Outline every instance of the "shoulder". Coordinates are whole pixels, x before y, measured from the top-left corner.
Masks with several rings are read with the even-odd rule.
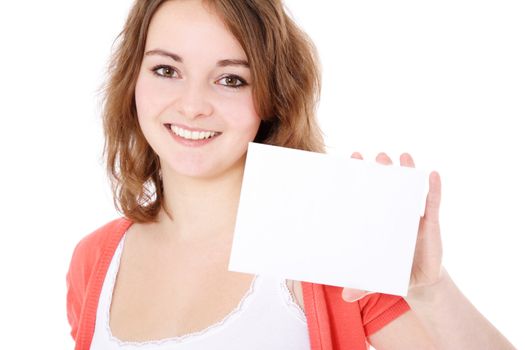
[[[132,223],[130,220],[124,217],[120,217],[109,222],[98,228],[84,237],[79,241],[74,249],[71,259],[67,275],[68,286],[75,285],[75,290],[79,290],[85,289],[95,266],[102,256],[110,252],[111,245],[118,242],[125,231]]]
[[[101,255],[104,248],[113,238],[115,239],[120,238],[126,229],[133,223],[128,219],[124,217],[120,217],[105,224],[82,238],[77,244],[73,252],[73,255],[71,260],[71,264],[85,264],[90,265],[89,262],[95,262],[100,255]]]
[[[87,235],[79,241],[74,249],[66,276],[67,290],[67,308],[68,320],[71,326],[71,334],[75,339],[78,328],[88,287],[92,278],[96,271],[103,272],[103,269],[98,269],[95,267],[108,265],[115,248],[123,234],[132,223],[129,219],[122,217],[109,222]],[[97,282],[91,288],[98,288]]]

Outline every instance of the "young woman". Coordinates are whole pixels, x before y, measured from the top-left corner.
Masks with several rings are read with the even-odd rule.
[[[318,152],[325,151],[314,113],[320,89],[320,79],[315,48],[308,38],[287,16],[279,0],[170,0],[137,0],[132,8],[111,64],[104,111],[105,149],[108,171],[113,181],[115,203],[124,216],[105,225],[82,240],[75,249],[68,274],[68,317],[77,349],[363,349],[371,344],[378,349],[504,349],[512,347],[468,302],[456,288],[441,265],[441,247],[438,216],[440,196],[439,174],[431,173],[425,216],[421,220],[412,278],[412,286],[408,300],[395,296],[231,272],[227,268],[248,143],[252,141]],[[402,154],[401,165],[415,166],[409,154]],[[376,160],[383,164],[392,164],[387,154],[380,154]]]

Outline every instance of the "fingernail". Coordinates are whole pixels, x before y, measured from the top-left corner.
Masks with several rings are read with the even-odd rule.
[[[354,302],[358,300],[363,297],[363,292],[361,291],[356,291],[344,290],[342,296],[345,301],[350,302]]]
[[[354,291],[356,292],[345,290],[343,293],[343,300],[345,300],[347,302],[355,302],[363,298],[368,295],[373,293],[374,292],[370,292]]]

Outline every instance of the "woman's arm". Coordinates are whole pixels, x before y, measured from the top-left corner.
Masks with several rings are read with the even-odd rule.
[[[511,343],[471,304],[454,283],[443,267],[441,279],[436,284],[411,288],[406,299],[439,349],[489,350],[494,349],[502,350],[515,349]]]
[[[378,350],[435,350],[439,349],[433,344],[433,339],[429,336],[421,322],[413,311],[408,311],[403,314],[370,336],[368,339],[371,345]]]
[[[438,172],[431,172],[429,180],[429,191],[427,196],[424,216],[420,221],[411,275],[410,288],[406,299],[423,327],[431,338],[437,349],[488,350],[496,349],[501,350],[514,349],[510,342],[486,319],[479,312],[460,291],[454,283],[442,265],[442,245],[440,232],[439,213],[441,198],[441,180]],[[378,349],[391,349],[385,344],[396,341],[389,336],[405,338],[407,335],[406,331],[399,328],[408,327],[409,332],[414,331],[414,336],[420,338],[419,332],[410,321],[394,322],[385,327],[387,336],[379,341]],[[364,296],[366,291],[343,288],[342,298],[348,301],[354,301]],[[410,154],[401,154],[400,161],[401,166],[416,167]],[[384,153],[380,153],[376,158],[377,162],[386,165],[391,165],[393,161]],[[351,157],[358,159],[363,159],[361,155],[356,152]],[[394,328],[396,332],[390,332],[387,327]],[[382,338],[381,331],[376,332],[378,336]]]

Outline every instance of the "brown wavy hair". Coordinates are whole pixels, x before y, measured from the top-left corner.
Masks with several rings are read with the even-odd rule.
[[[202,0],[203,4],[219,16],[246,53],[253,78],[253,96],[255,108],[262,121],[254,142],[262,143],[316,152],[325,152],[323,137],[315,116],[321,90],[321,75],[319,59],[315,46],[307,34],[302,31],[287,14],[281,0]],[[108,67],[108,78],[102,87],[102,115],[105,140],[103,154],[113,193],[114,204],[117,210],[135,222],[154,222],[160,209],[164,207],[163,190],[159,159],[144,137],[138,122],[134,92],[144,53],[148,27],[156,11],[165,0],[136,0],[131,9],[124,27],[115,40],[118,44],[111,56]]]

